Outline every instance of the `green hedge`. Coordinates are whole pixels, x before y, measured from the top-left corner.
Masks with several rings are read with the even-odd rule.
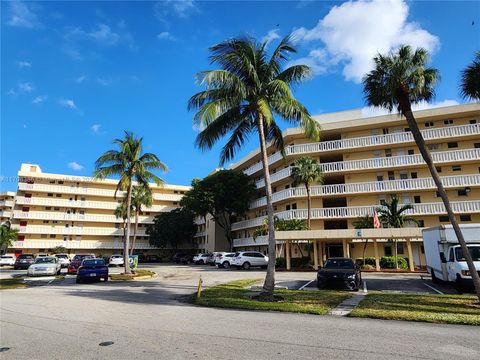
[[[283,257],[278,257],[276,260],[276,268],[286,268],[286,259]]]
[[[375,259],[374,257],[365,257],[365,265],[370,265],[374,267],[376,266]],[[363,265],[363,258],[356,258],[355,263],[360,266]]]
[[[395,269],[395,257],[393,256],[383,256],[380,260],[380,267],[383,268],[391,269]],[[406,259],[402,257],[397,257],[398,267],[400,269],[406,269],[408,268],[408,264],[407,259]]]
[[[310,267],[311,265],[311,261],[309,257],[302,257],[300,258],[291,258],[291,267],[294,268],[303,268]],[[285,269],[286,267],[286,259],[283,257],[278,257],[276,260],[276,268],[280,268]]]

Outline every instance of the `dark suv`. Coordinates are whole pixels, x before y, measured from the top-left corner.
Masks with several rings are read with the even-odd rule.
[[[15,270],[20,269],[28,269],[29,266],[34,263],[35,259],[35,256],[32,254],[20,254],[16,259],[15,263],[14,264],[14,268]]]
[[[358,291],[362,281],[360,267],[356,265],[353,259],[349,258],[329,258],[325,263],[324,267],[318,270],[317,279],[317,285],[319,289],[323,289],[329,286],[345,286],[350,290]]]

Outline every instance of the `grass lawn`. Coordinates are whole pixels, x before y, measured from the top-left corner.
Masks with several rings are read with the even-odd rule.
[[[27,284],[23,283],[23,278],[8,278],[4,279],[0,279],[0,290],[10,289],[23,288],[27,288],[28,286]]]
[[[474,296],[452,295],[441,295],[403,294],[369,293],[363,301],[351,312],[349,316],[354,317],[362,317],[382,319],[401,320],[420,321],[438,323],[475,325],[480,325],[480,305],[478,305],[478,299]]]
[[[147,276],[153,277],[156,273],[148,270],[140,269],[136,269],[134,274],[129,275],[121,274],[113,274],[109,275],[110,279],[115,281],[116,280],[123,280],[123,281],[127,280],[131,280],[135,278]]]
[[[251,299],[252,291],[246,287],[257,283],[259,279],[251,279],[249,280],[239,280],[215,286],[204,290],[200,298],[195,299],[195,303],[202,306],[240,309],[305,313],[323,315],[344,300],[350,297],[351,293],[334,291],[318,291],[276,290],[275,295],[283,297],[285,301],[275,302],[263,302]]]

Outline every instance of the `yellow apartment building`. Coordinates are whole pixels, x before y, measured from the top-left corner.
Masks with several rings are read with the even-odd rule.
[[[11,192],[9,191],[7,192],[1,192],[0,195],[0,224],[2,224],[7,221],[10,221],[11,219],[15,196],[15,192]]]
[[[19,230],[18,239],[8,251],[18,254],[22,252],[27,253],[47,252],[57,246],[64,246],[71,253],[87,252],[105,256],[115,253],[121,253],[123,248],[123,219],[115,217],[114,212],[124,196],[125,192],[118,192],[115,200],[114,194],[118,181],[109,179],[100,180],[90,177],[45,173],[35,164],[22,164],[19,173],[18,188],[12,210],[12,222]],[[140,213],[136,250],[144,254],[155,253],[159,250],[149,245],[146,229],[147,225],[153,222],[154,216],[162,212],[167,212],[179,207],[179,202],[185,192],[189,190],[189,186],[167,185],[161,187],[151,184],[154,201],[152,207],[146,208]]]
[[[397,115],[365,116],[360,109],[315,116],[322,128],[321,142],[313,142],[305,137],[301,129],[289,129],[284,132],[286,158],[272,148],[268,151],[273,194],[274,212],[281,219],[307,219],[306,190],[304,186],[293,187],[290,175],[295,160],[302,156],[311,156],[319,162],[323,173],[323,184],[314,184],[311,190],[312,200],[311,227],[309,231],[276,232],[278,256],[285,256],[289,268],[291,258],[300,256],[299,246],[306,255],[306,240],[313,242],[313,261],[316,267],[323,264],[326,258],[336,256],[362,257],[364,243],[368,240],[366,251],[366,256],[376,256],[378,269],[378,260],[381,256],[394,254],[392,238],[398,240],[398,255],[408,258],[410,269],[425,266],[425,260],[421,236],[421,227],[429,227],[447,223],[448,219],[427,167],[420,154],[405,120]],[[415,111],[416,119],[431,152],[458,219],[462,223],[480,223],[480,103]],[[233,169],[243,171],[254,179],[258,190],[258,198],[252,201],[249,212],[243,220],[233,224],[235,248],[266,251],[267,237],[252,238],[253,231],[262,224],[266,216],[266,202],[262,166],[258,149],[233,165]],[[395,194],[402,204],[412,204],[414,210],[410,212],[420,223],[420,228],[415,225],[401,229],[354,229],[353,221],[360,216],[370,215]]]

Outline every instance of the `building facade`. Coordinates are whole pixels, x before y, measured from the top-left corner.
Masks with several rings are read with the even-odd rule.
[[[313,259],[316,266],[321,265],[326,258],[336,256],[362,257],[366,243],[366,255],[380,257],[394,254],[393,239],[398,240],[398,255],[408,257],[410,269],[425,265],[420,228],[449,223],[443,204],[437,194],[435,185],[414,141],[405,119],[397,115],[364,116],[361,109],[323,115],[315,117],[322,127],[321,142],[314,142],[306,138],[300,129],[289,129],[284,132],[286,158],[272,148],[268,151],[275,215],[283,219],[307,219],[307,201],[305,186],[292,187],[291,170],[296,159],[302,156],[310,156],[319,162],[323,175],[323,184],[313,184],[312,189],[311,231],[276,232],[278,255],[287,257],[287,268],[291,257],[306,253],[306,243],[313,244]],[[480,104],[468,104],[420,111],[415,112],[417,121],[428,146],[460,223],[480,223]],[[262,225],[266,216],[266,203],[262,165],[258,149],[236,163],[232,168],[246,173],[254,179],[258,190],[258,198],[251,202],[250,210],[243,220],[233,224],[235,235],[234,245],[236,249],[247,249],[266,250],[267,237],[252,239],[254,229]],[[412,204],[413,210],[408,212],[419,221],[420,227],[413,224],[403,229],[354,229],[353,222],[360,216],[373,215],[374,210],[389,201],[396,194],[402,204]]]
[[[15,196],[15,192],[9,192],[1,192],[0,195],[0,224],[2,224],[6,222],[6,221],[10,221],[12,216],[12,211],[14,203]]]
[[[115,217],[114,212],[124,196],[124,192],[119,191],[115,199],[114,194],[118,181],[109,179],[101,180],[89,177],[44,173],[38,164],[22,164],[18,175],[19,179],[18,188],[11,212],[11,222],[19,229],[18,239],[8,251],[18,254],[22,252],[27,253],[47,252],[57,246],[63,246],[71,253],[92,252],[98,255],[107,256],[113,253],[121,253],[123,248],[123,219]],[[135,250],[145,254],[154,253],[159,250],[149,245],[146,229],[147,225],[153,222],[154,216],[162,212],[167,212],[179,207],[179,202],[185,192],[189,190],[188,186],[169,185],[159,186],[151,184],[154,199],[152,207],[143,209],[140,214]]]

